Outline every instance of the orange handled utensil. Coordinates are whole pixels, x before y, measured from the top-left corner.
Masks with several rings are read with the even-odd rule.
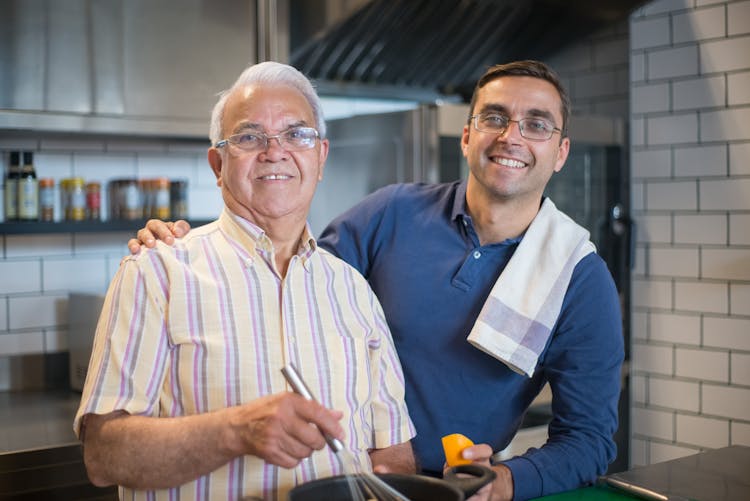
[[[462,452],[465,448],[475,445],[470,439],[463,435],[458,433],[442,436],[442,443],[445,454],[447,464],[451,467],[461,465],[470,464],[473,462],[462,457]]]

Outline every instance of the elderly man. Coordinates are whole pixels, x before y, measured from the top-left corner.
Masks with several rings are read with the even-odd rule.
[[[226,206],[218,220],[192,232],[173,247],[162,244],[124,260],[109,289],[97,329],[90,366],[74,428],[83,442],[85,463],[91,480],[98,485],[119,484],[122,499],[238,499],[248,497],[283,498],[293,486],[311,479],[343,472],[336,457],[325,445],[324,434],[339,438],[365,468],[412,473],[415,467],[409,439],[415,434],[405,406],[402,371],[380,305],[365,280],[350,266],[317,246],[305,220],[328,153],[320,102],[309,81],[295,69],[278,63],[264,63],[249,67],[216,104],[212,117],[208,158]],[[289,391],[279,368],[293,363],[321,402],[308,401]]]

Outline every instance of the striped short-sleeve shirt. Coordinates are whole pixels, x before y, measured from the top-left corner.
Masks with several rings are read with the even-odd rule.
[[[293,362],[321,404],[344,412],[346,445],[364,465],[369,464],[368,449],[386,447],[407,441],[415,434],[405,406],[403,375],[381,307],[365,280],[353,268],[316,245],[308,228],[282,279],[273,266],[273,245],[261,229],[225,210],[217,221],[194,230],[172,247],[159,243],[156,248],[125,258],[109,288],[97,328],[90,364],[74,428],[78,434],[82,417],[89,413],[104,414],[120,409],[134,415],[165,417],[191,415],[243,404],[263,396],[289,390],[279,369]],[[316,452],[293,469],[275,467],[254,456],[240,456],[208,475],[170,489],[144,491],[120,488],[121,499],[147,500],[239,499],[251,496],[283,500],[291,487],[312,479],[342,473],[336,457],[326,448]]]

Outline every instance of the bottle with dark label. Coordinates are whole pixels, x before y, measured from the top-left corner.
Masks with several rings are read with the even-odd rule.
[[[21,170],[20,163],[20,152],[16,151],[10,151],[9,166],[4,183],[4,204],[5,208],[4,212],[6,221],[14,221],[18,219],[18,182]]]
[[[18,194],[18,219],[22,221],[37,221],[39,217],[38,182],[33,163],[33,152],[23,152],[23,165],[18,182],[17,192]]]
[[[187,180],[172,180],[170,184],[170,218],[175,219],[186,219],[188,211],[187,200]]]

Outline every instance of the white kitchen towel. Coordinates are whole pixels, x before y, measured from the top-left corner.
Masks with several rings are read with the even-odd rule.
[[[565,294],[574,268],[581,258],[596,250],[594,244],[589,241],[589,232],[557,209],[550,199],[546,197],[539,212],[532,222],[511,259],[493,287],[467,339],[472,345],[496,358],[518,373],[532,376],[536,367],[538,359],[545,346],[560,312]]]

